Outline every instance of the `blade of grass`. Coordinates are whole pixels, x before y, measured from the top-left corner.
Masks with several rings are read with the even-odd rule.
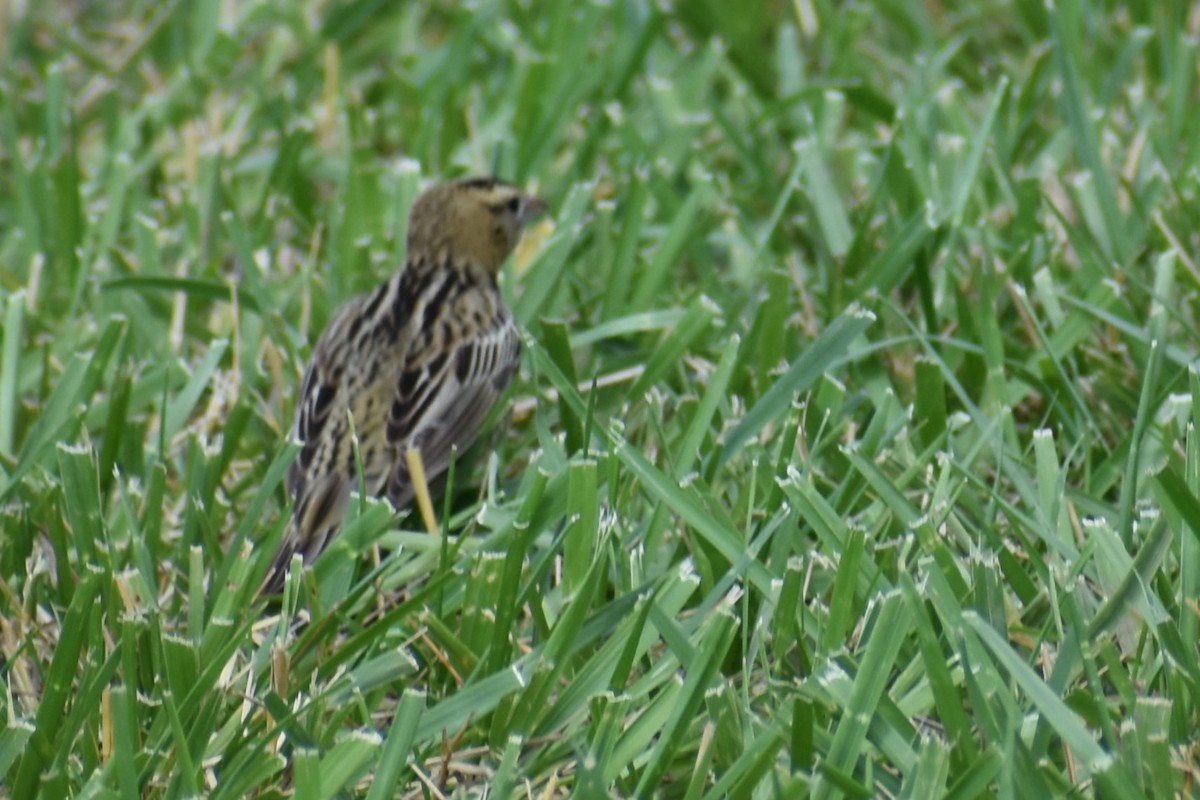
[[[833,321],[807,348],[805,352],[791,363],[786,373],[777,380],[747,412],[741,421],[727,434],[719,463],[724,464],[770,421],[779,418],[789,409],[794,396],[811,386],[830,368],[846,358],[851,343],[871,325],[875,318],[871,313],[853,307]]]

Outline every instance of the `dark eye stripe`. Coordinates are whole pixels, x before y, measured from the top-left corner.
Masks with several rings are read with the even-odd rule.
[[[497,184],[496,179],[487,177],[479,177],[477,178],[471,178],[463,180],[460,185],[466,188],[477,189],[489,189],[494,188]]]

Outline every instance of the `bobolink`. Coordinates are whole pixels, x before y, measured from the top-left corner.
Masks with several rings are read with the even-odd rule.
[[[294,435],[303,445],[287,476],[287,489],[294,499],[293,515],[262,586],[265,593],[278,593],[295,552],[309,565],[339,531],[350,493],[359,485],[352,439],[358,439],[365,490],[402,508],[414,498],[406,454],[417,447],[429,478],[447,469],[453,447],[466,448],[517,369],[520,349],[519,334],[497,287],[496,274],[517,243],[524,226],[544,213],[544,203],[509,184],[489,178],[467,178],[432,187],[419,196],[410,212],[404,263],[390,279],[372,293],[351,299],[336,312],[316,344],[305,376],[295,417]]]

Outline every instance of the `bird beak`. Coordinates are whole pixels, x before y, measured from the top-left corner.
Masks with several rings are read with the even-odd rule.
[[[525,226],[545,215],[547,211],[547,207],[541,199],[531,195],[524,195],[518,217],[521,225]]]

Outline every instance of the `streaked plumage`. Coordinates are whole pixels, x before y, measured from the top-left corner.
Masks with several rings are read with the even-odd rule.
[[[488,178],[468,178],[433,187],[419,196],[410,213],[405,262],[390,280],[371,293],[350,300],[336,312],[314,348],[297,407],[294,435],[304,446],[288,472],[287,489],[294,499],[293,516],[262,587],[265,592],[279,591],[294,552],[310,564],[339,531],[350,493],[359,486],[350,424],[359,443],[366,491],[375,496],[386,496],[399,509],[414,497],[405,457],[407,448],[418,447],[429,478],[447,469],[452,447],[465,448],[476,437],[481,423],[513,377],[520,353],[519,334],[495,284],[498,271],[519,240],[521,229],[545,210],[541,202],[508,184]]]

